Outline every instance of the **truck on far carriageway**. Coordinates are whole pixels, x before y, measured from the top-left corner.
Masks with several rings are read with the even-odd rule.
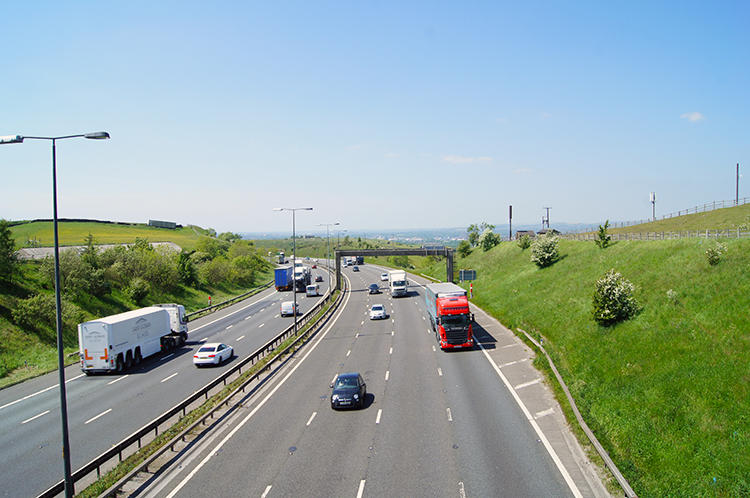
[[[119,373],[128,368],[139,363],[143,359],[156,353],[184,345],[188,337],[188,330],[184,306],[175,304],[159,304],[151,306],[78,324],[79,350],[82,371],[86,374],[115,372]]]

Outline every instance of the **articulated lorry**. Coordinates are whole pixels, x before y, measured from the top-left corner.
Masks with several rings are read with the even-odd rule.
[[[79,350],[82,371],[86,374],[115,372],[120,373],[125,369],[137,364],[143,359],[156,353],[184,345],[188,337],[188,330],[184,306],[175,304],[159,304],[151,306],[78,324]]]
[[[393,297],[402,296],[408,295],[408,282],[406,272],[402,270],[393,270],[389,272],[389,286],[390,292]]]
[[[296,260],[295,263],[294,272],[295,292],[306,292],[307,286],[311,284],[311,268],[303,264],[301,260]]]
[[[436,339],[443,350],[449,349],[472,348],[474,343],[472,324],[473,316],[470,311],[466,291],[454,283],[438,283],[426,285],[426,305],[432,328],[435,332]]]
[[[293,275],[293,266],[286,266],[284,267],[277,268],[274,270],[275,278],[275,286],[277,291],[288,291],[293,289],[294,282]]]

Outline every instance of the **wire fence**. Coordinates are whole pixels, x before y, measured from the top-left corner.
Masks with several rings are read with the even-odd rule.
[[[656,221],[669,219],[690,214],[694,214],[716,210],[746,204],[750,202],[750,198],[744,197],[745,198],[721,201],[716,201],[684,210],[663,215],[661,218],[652,218],[635,221],[620,222],[609,225],[609,228],[624,228],[652,222]],[[563,232],[563,235],[581,234],[598,231],[598,226]]]
[[[738,229],[708,230],[664,231],[658,232],[646,232],[618,233],[608,234],[611,241],[624,241],[633,240],[652,241],[682,239],[696,238],[717,240],[722,239],[743,238],[750,237],[750,231]],[[590,233],[566,233],[558,236],[562,239],[568,240],[591,241],[598,239],[598,233],[588,232]]]

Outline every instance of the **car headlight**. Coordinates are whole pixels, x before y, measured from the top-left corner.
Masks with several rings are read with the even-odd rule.
[[[353,397],[354,400],[358,400],[359,398],[359,394],[354,394]]]
[[[337,401],[338,399],[338,395],[333,395],[331,399],[333,401]]]

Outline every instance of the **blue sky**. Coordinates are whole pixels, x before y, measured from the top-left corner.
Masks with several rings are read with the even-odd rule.
[[[299,232],[316,232],[315,224],[339,222],[347,230],[465,227],[473,223],[506,224],[509,205],[513,205],[513,225],[540,224],[544,206],[551,206],[551,224],[638,220],[651,217],[650,192],[657,192],[656,216],[713,201],[735,199],[736,167],[750,168],[750,2],[709,2],[381,2],[135,1],[123,2],[39,2],[31,9],[20,1],[6,6],[0,19],[1,70],[0,135],[59,136],[105,130],[112,135],[111,141],[65,140],[57,144],[59,217],[141,222],[155,219],[237,232],[283,231],[291,227],[291,214],[274,212],[273,207],[314,207],[296,217]],[[24,144],[0,145],[0,217],[13,220],[51,217],[51,145],[28,139]],[[740,179],[740,198],[750,192]]]

